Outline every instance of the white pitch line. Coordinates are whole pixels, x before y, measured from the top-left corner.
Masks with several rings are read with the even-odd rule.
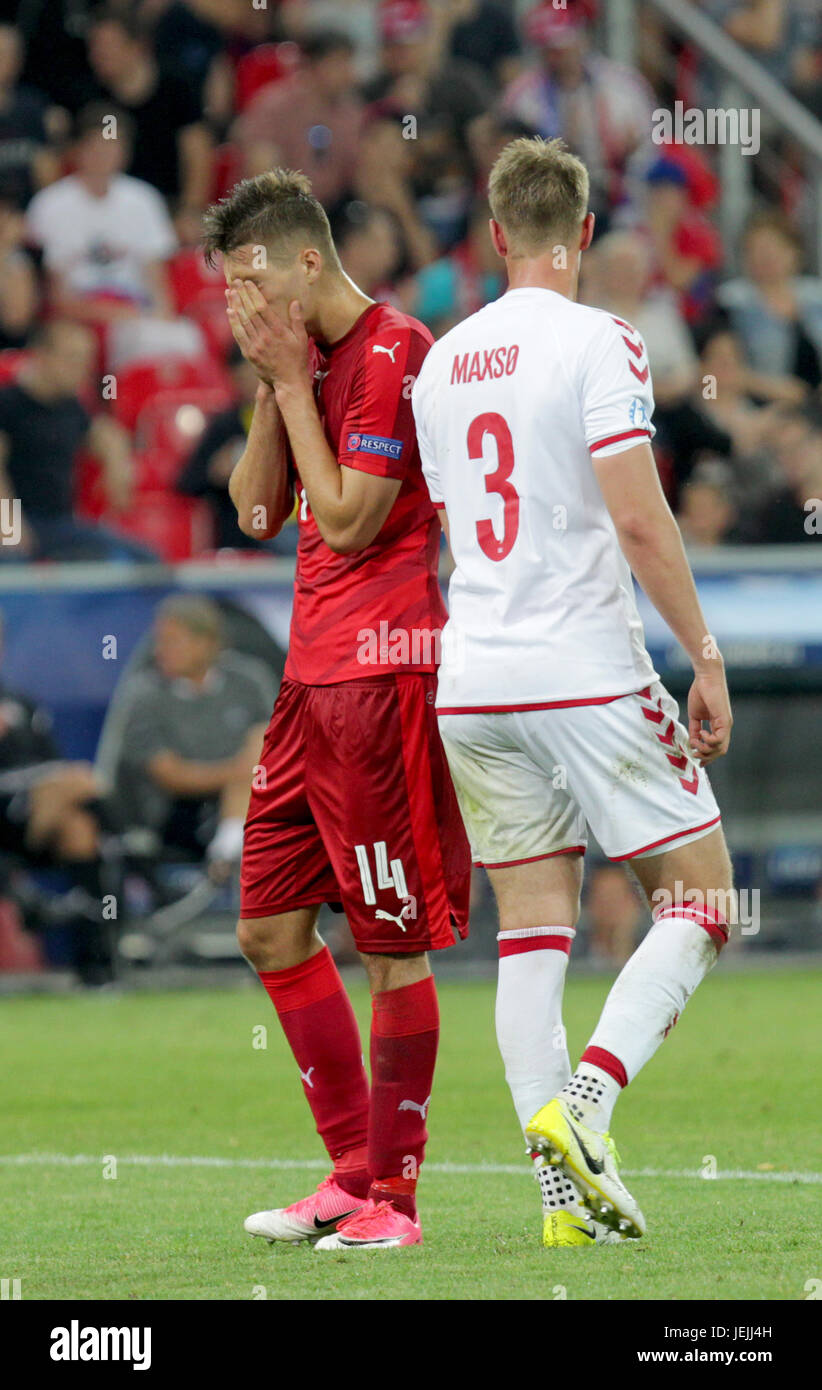
[[[113,1155],[119,1164],[148,1167],[196,1167],[222,1169],[300,1170],[327,1170],[328,1162],[323,1159],[262,1159],[216,1156],[186,1156],[162,1154],[158,1155]],[[822,1184],[822,1172],[750,1170],[719,1170],[713,1179],[705,1178],[699,1169],[663,1169],[647,1167],[623,1170],[623,1176],[629,1178],[753,1181],[808,1184]],[[52,1166],[56,1167],[99,1166],[104,1160],[103,1155],[31,1153],[0,1155],[0,1166]],[[425,1164],[425,1172],[448,1175],[530,1175],[529,1165],[524,1161],[520,1164],[471,1164],[448,1162]]]

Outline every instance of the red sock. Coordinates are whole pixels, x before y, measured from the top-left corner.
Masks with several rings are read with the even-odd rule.
[[[307,961],[283,971],[259,971],[260,980],[271,998],[300,1071],[304,1089],[319,1133],[334,1164],[335,1175],[345,1191],[364,1199],[370,1187],[366,1148],[369,1104],[368,1083],[363,1064],[361,1039],[353,1010],[330,952],[324,948]]]
[[[374,995],[371,1046],[372,1087],[368,1134],[368,1157],[372,1180],[369,1196],[376,1201],[387,1200],[412,1218],[416,1215],[415,1188],[427,1138],[425,1122],[430,1101],[439,1034],[438,1003],[433,975],[413,984]]]

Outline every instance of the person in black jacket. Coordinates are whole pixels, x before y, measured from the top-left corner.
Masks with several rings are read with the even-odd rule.
[[[272,553],[292,554],[296,551],[297,525],[287,524],[274,542],[258,542],[242,533],[237,521],[237,513],[228,491],[229,478],[245,447],[259,378],[234,344],[228,357],[237,398],[232,405],[212,416],[177,480],[176,490],[186,495],[206,498],[212,508],[216,525],[216,544],[218,548],[263,550]]]
[[[767,544],[791,544],[810,541],[819,544],[822,533],[822,405],[815,399],[802,406],[782,408],[779,413],[778,424],[774,439],[774,452],[784,481],[762,505],[754,521],[753,540]]]
[[[31,868],[58,867],[66,871],[75,888],[81,889],[84,907],[71,921],[74,965],[81,982],[95,987],[113,980],[112,948],[103,915],[104,888],[101,879],[101,828],[96,804],[101,793],[91,764],[63,760],[53,735],[49,713],[26,695],[11,688],[0,679],[0,851]]]

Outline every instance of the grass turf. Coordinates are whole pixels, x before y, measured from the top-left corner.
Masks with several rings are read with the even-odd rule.
[[[676,1030],[619,1103],[614,1129],[626,1169],[697,1170],[713,1154],[719,1170],[759,1170],[763,1180],[651,1176],[628,1179],[649,1221],[645,1240],[611,1248],[546,1252],[541,1248],[538,1194],[523,1159],[522,1174],[423,1172],[420,1195],[426,1245],[401,1252],[316,1254],[308,1247],[270,1247],[243,1234],[242,1219],[250,1210],[286,1203],[310,1191],[324,1170],[134,1165],[131,1155],[215,1156],[227,1159],[323,1159],[294,1067],[262,990],[5,1000],[0,1014],[2,1154],[94,1155],[95,1163],[0,1163],[0,1275],[20,1279],[23,1299],[554,1299],[804,1299],[807,1280],[822,1278],[822,1185],[772,1181],[769,1173],[820,1170],[819,973],[722,974],[721,967],[703,984]],[[518,1163],[520,1155],[516,1126],[493,1036],[493,987],[488,983],[449,983],[441,986],[442,1043],[430,1119],[430,1163]],[[572,1057],[584,1046],[607,990],[607,980],[570,978],[565,1014]],[[365,989],[358,982],[351,989],[363,1025],[368,1014]],[[117,1177],[104,1178],[104,1155],[117,1159]],[[259,1024],[267,1026],[267,1048],[252,1046]]]

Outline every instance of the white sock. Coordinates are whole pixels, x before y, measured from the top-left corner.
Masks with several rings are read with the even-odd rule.
[[[715,963],[729,933],[723,918],[712,910],[684,905],[667,908],[656,913],[651,929],[619,975],[608,996],[600,1018],[569,1086],[577,1084],[574,1100],[580,1108],[579,1118],[602,1132],[608,1128],[614,1104],[621,1088],[633,1079],[658,1048],[680,1016],[690,996]]]
[[[538,1110],[558,1092],[570,1075],[570,1063],[562,1020],[562,997],[569,950],[574,934],[573,928],[545,926],[502,932],[498,936],[500,955],[495,1017],[498,1043],[518,1120],[522,1130]]]
[[[578,1120],[600,1133],[607,1132],[615,1102],[622,1089],[620,1082],[599,1067],[589,1062],[582,1061],[560,1093],[567,1102],[572,1113]]]
[[[561,1208],[578,1215],[583,1213],[577,1190],[561,1170],[546,1162],[542,1156],[538,1155],[533,1159],[535,1176],[540,1187],[543,1215],[549,1215]]]

